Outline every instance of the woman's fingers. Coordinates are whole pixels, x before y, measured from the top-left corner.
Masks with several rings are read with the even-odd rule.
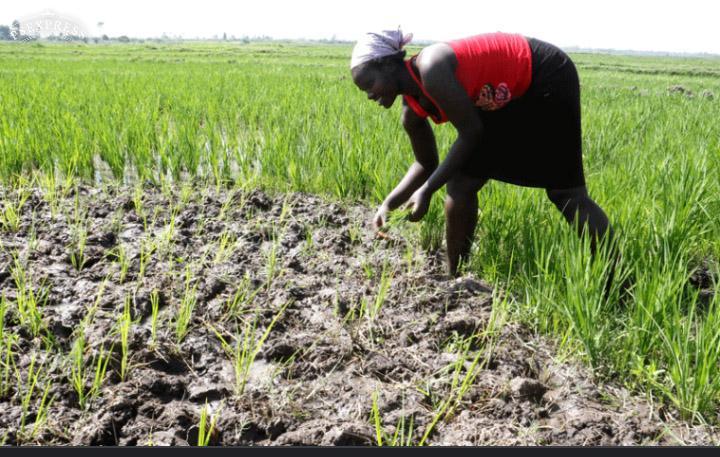
[[[373,225],[376,230],[378,230],[384,226],[386,221],[386,217],[387,211],[385,210],[381,207],[376,213],[374,217],[373,218]]]
[[[376,229],[379,229],[383,227],[384,225],[384,218],[380,215],[376,215],[373,222]]]

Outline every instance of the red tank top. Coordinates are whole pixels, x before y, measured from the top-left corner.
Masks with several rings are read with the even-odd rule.
[[[476,106],[484,110],[490,111],[500,109],[513,99],[522,96],[530,86],[532,71],[532,59],[530,47],[525,37],[517,34],[493,33],[478,35],[458,40],[450,41],[446,43],[453,49],[457,60],[456,77]],[[416,55],[406,62],[406,66],[426,97],[436,106],[439,117],[428,114],[414,98],[406,95],[404,97],[409,107],[419,116],[425,118],[430,116],[436,124],[447,122],[447,116],[427,92],[413,71],[410,62]]]

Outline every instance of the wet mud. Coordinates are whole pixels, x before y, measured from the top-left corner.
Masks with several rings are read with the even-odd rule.
[[[676,422],[665,408],[612,384],[599,384],[583,365],[558,359],[552,342],[509,320],[502,310],[503,293],[473,275],[451,280],[444,273],[442,252],[426,253],[392,230],[387,239],[377,239],[366,225],[374,212],[368,207],[335,203],[300,193],[273,195],[259,191],[174,191],[170,196],[148,185],[141,198],[126,189],[78,188],[54,202],[38,190],[31,191],[22,209],[17,230],[0,231],[0,288],[8,306],[4,320],[4,337],[13,339],[9,376],[14,379],[0,398],[0,439],[6,444],[136,445],[196,445],[203,434],[210,445],[378,445],[378,427],[385,445],[398,433],[404,444],[455,445],[600,445],[716,443],[715,430]],[[96,361],[109,353],[106,375],[94,396],[82,405],[73,382],[73,352],[81,332],[85,340],[83,392],[91,392]],[[37,336],[15,308],[31,289],[36,295],[42,319]],[[255,358],[243,371],[236,355],[246,346]],[[182,310],[192,308],[185,334],[178,330]],[[28,374],[32,363],[42,371],[32,390]],[[215,425],[204,433],[200,425],[203,408]],[[131,319],[124,343],[120,323],[127,308]],[[123,345],[127,356],[123,380]]]

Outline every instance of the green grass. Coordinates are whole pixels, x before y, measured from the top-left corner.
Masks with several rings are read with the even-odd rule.
[[[339,199],[360,200],[376,206],[396,184],[412,161],[411,148],[399,122],[399,101],[389,112],[378,108],[353,86],[347,66],[350,46],[311,46],[270,43],[228,44],[200,44],[104,46],[1,44],[0,54],[0,181],[3,185],[0,224],[6,232],[17,231],[28,185],[40,186],[53,214],[62,213],[56,201],[79,181],[154,182],[167,192],[189,179],[219,187],[266,188],[312,192]],[[660,396],[692,420],[714,420],[720,399],[716,322],[720,318],[717,294],[703,303],[688,278],[703,260],[717,270],[720,253],[720,93],[720,59],[634,57],[575,54],[582,85],[584,166],[590,194],[608,213],[622,257],[617,271],[633,280],[628,299],[615,287],[605,299],[602,287],[612,256],[589,257],[588,249],[547,200],[543,191],[490,182],[480,193],[480,219],[473,254],[466,268],[512,292],[513,316],[560,340],[564,349],[588,361],[599,375]],[[443,245],[443,190],[435,196],[424,222],[401,230],[418,230],[424,249]],[[456,138],[453,127],[446,125],[434,129],[442,155]],[[140,278],[159,244],[149,241],[140,252]],[[276,253],[271,249],[266,256],[268,281],[277,279]],[[136,211],[146,226],[150,222],[139,190],[134,197]],[[215,261],[225,260],[232,238],[221,238]],[[181,313],[176,321],[176,339],[183,340],[187,316]],[[82,269],[82,231],[75,242],[77,268]],[[692,97],[667,91],[676,84],[693,91]],[[248,299],[244,291],[228,308],[239,310]],[[127,275],[127,261],[120,256],[121,276]],[[191,294],[180,310],[192,311]],[[171,223],[164,235],[169,241],[175,228]],[[706,90],[715,93],[715,99],[701,96]],[[26,313],[26,322],[32,327],[35,318]],[[312,253],[312,238],[308,235],[307,252]]]

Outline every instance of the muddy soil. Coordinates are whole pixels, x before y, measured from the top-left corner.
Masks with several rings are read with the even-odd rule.
[[[376,423],[383,427],[386,445],[404,419],[405,443],[440,445],[585,445],[717,443],[716,431],[675,422],[670,412],[614,385],[599,385],[582,365],[557,359],[554,344],[513,322],[503,322],[502,295],[477,277],[449,278],[443,274],[442,253],[425,253],[395,232],[379,240],[367,227],[372,208],[334,203],[304,194],[271,195],[257,190],[233,193],[204,190],[167,195],[149,185],[139,201],[129,189],[78,188],[51,205],[40,191],[33,191],[24,205],[17,231],[0,231],[0,288],[7,301],[5,336],[14,338],[11,377],[20,376],[0,399],[0,439],[6,444],[139,445],[196,445],[202,409],[217,420],[207,443],[214,445],[377,445]],[[84,392],[91,389],[95,362],[102,350],[112,353],[102,387],[83,409],[71,381],[71,350],[82,327],[86,338]],[[248,372],[241,393],[232,353],[246,328],[258,342],[269,325],[273,325]],[[41,301],[41,334],[34,338],[14,304],[33,289]],[[131,314],[126,377],[121,379],[122,342],[118,325],[127,301]],[[194,299],[187,335],[179,339],[176,330],[180,309]],[[33,356],[43,371],[27,403],[27,375]],[[45,387],[51,400],[44,420],[39,407]],[[152,335],[153,300],[157,305],[157,331]],[[18,271],[26,271],[28,286],[18,286]],[[474,372],[465,392],[458,388]],[[81,224],[88,228],[83,247]]]

